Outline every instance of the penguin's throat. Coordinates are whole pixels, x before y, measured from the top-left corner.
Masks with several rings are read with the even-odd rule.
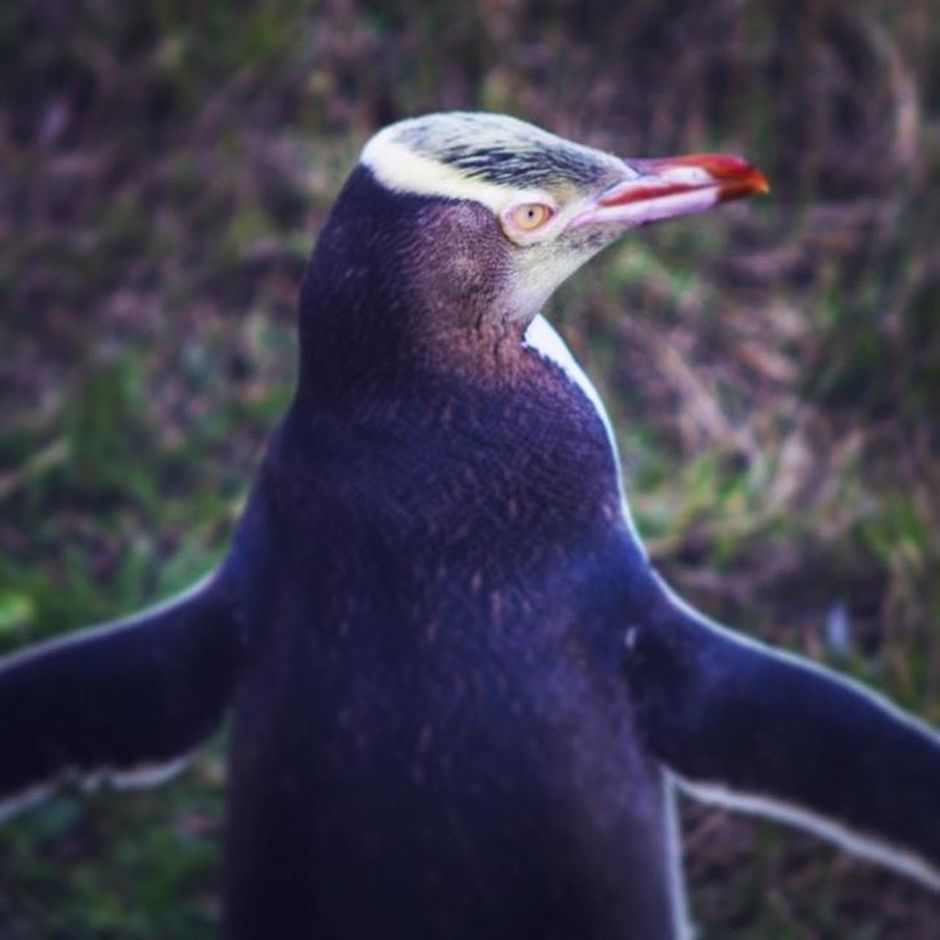
[[[407,385],[413,388],[423,383],[513,384],[518,380],[527,320],[511,314],[499,295],[480,291],[439,290],[420,276],[408,277],[400,270],[395,285],[367,266],[348,270],[345,276],[325,276],[312,264],[303,288],[300,329],[301,341],[301,383],[309,390],[321,389],[333,395],[354,396],[358,391],[391,394]]]

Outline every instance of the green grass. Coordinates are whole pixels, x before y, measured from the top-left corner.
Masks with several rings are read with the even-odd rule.
[[[609,5],[492,6],[486,16],[437,2],[334,7],[286,0],[277,3],[121,4],[107,0],[89,7],[7,5],[0,14],[0,415],[0,650],[126,612],[185,586],[221,558],[268,434],[290,396],[295,367],[293,305],[307,250],[359,145],[378,124],[417,111],[454,107],[497,107],[625,154],[734,149],[756,158],[775,184],[770,198],[636,234],[559,291],[550,311],[599,385],[615,417],[634,511],[657,561],[684,595],[752,633],[836,665],[940,723],[940,325],[935,230],[940,211],[940,31],[929,2],[694,3]],[[223,769],[218,746],[170,786],[148,793],[84,796],[70,790],[0,828],[0,934],[9,939],[211,937],[216,918]],[[779,828],[688,806],[684,821],[693,910],[705,938],[932,938],[940,908],[920,889]],[[827,646],[825,623],[840,608],[852,626],[849,650]]]

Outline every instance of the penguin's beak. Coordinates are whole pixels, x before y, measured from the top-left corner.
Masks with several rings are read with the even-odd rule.
[[[633,159],[623,161],[630,177],[601,192],[568,226],[611,223],[624,228],[630,228],[661,220],[704,211],[719,203],[769,191],[769,185],[764,175],[752,165],[740,157],[720,154],[699,154],[655,159]]]

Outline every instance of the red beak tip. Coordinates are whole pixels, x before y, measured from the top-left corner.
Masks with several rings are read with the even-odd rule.
[[[769,182],[764,174],[760,170],[754,169],[753,172],[753,180],[754,192],[757,194],[766,194],[771,192],[771,187]]]
[[[746,164],[744,168],[739,172],[721,177],[718,187],[719,202],[724,202],[770,192],[770,186],[768,180],[762,172],[751,166]]]

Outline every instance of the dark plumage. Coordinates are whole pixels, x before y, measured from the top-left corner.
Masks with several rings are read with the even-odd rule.
[[[686,929],[674,835],[672,771],[699,793],[799,821],[937,886],[940,857],[940,746],[934,734],[854,684],[732,635],[683,607],[652,570],[623,505],[617,458],[597,395],[537,310],[551,290],[599,248],[633,226],[767,188],[762,176],[738,158],[707,156],[634,164],[569,143],[506,117],[434,115],[388,128],[370,142],[323,228],[300,294],[301,372],[295,400],[274,436],[229,556],[214,576],[186,599],[132,624],[43,648],[0,664],[0,744],[11,757],[0,768],[0,790],[7,793],[72,767],[82,772],[164,761],[194,746],[232,709],[223,932],[233,940],[276,937],[669,938]]]

